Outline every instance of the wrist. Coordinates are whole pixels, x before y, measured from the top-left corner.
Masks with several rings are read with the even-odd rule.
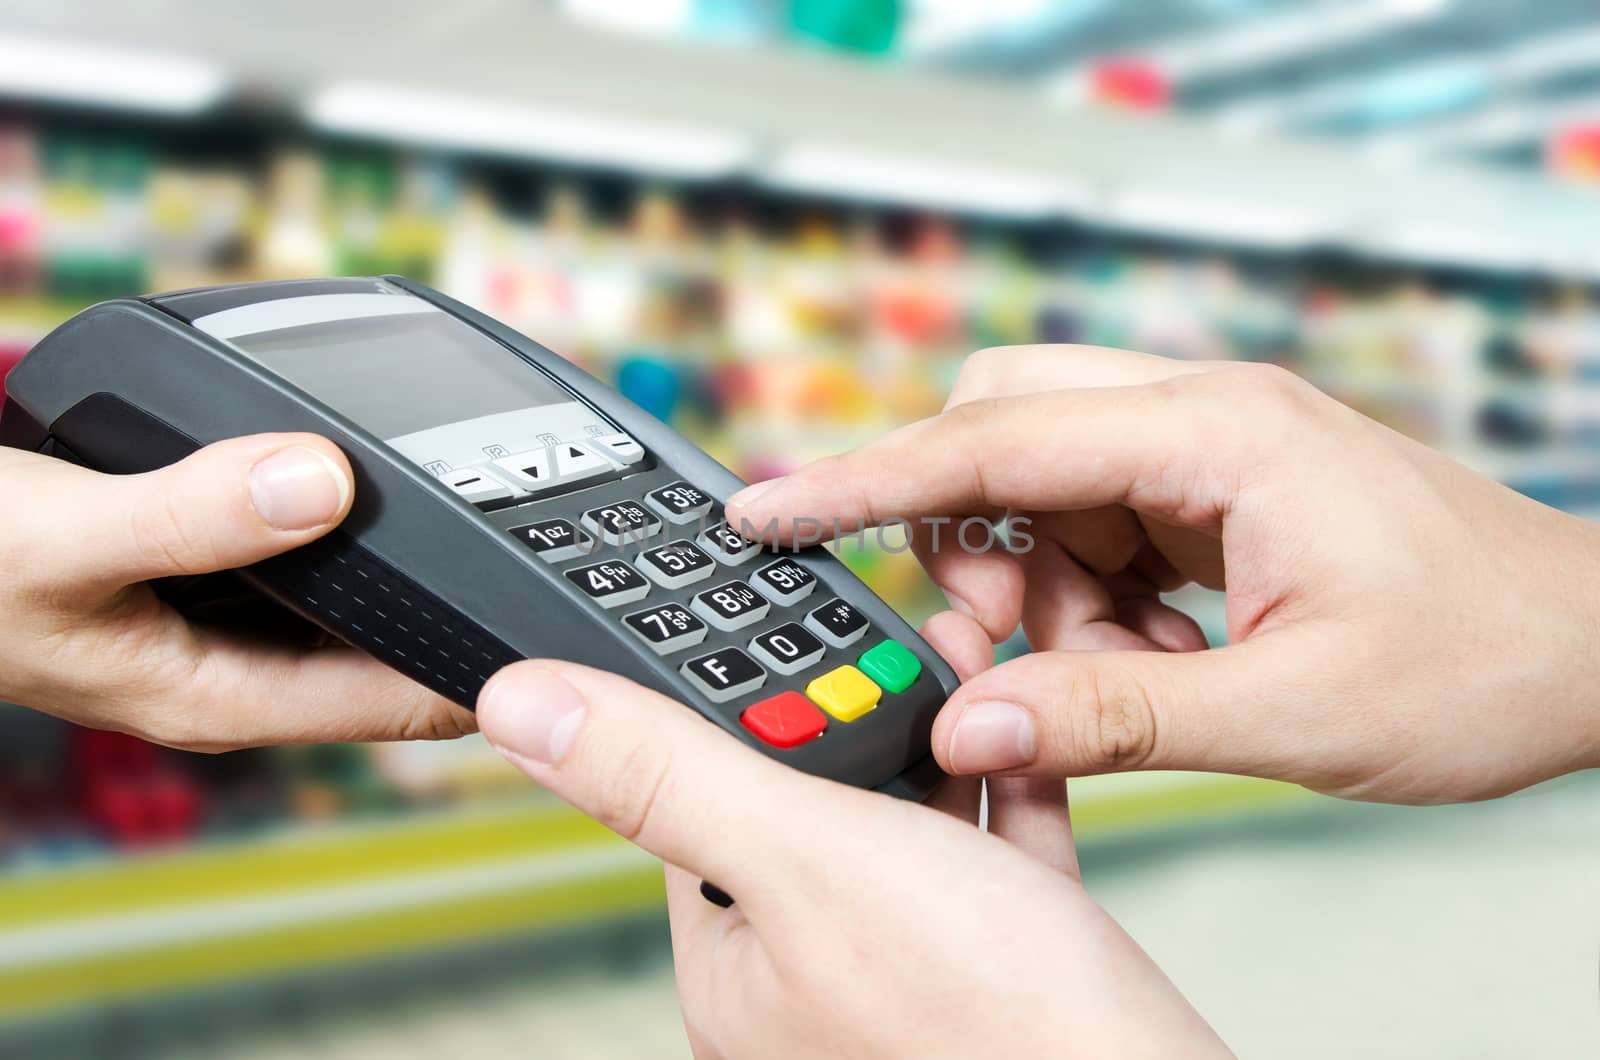
[[[1552,625],[1548,641],[1555,650],[1548,656],[1551,673],[1561,690],[1561,735],[1569,744],[1570,762],[1556,774],[1600,767],[1600,525],[1568,516],[1573,531],[1571,548],[1558,551],[1556,568],[1548,585],[1546,605]],[[1530,586],[1537,594],[1538,584]]]

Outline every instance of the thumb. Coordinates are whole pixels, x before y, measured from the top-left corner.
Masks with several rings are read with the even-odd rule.
[[[1292,654],[1261,640],[1202,652],[1044,652],[1024,656],[996,667],[965,683],[942,709],[931,736],[940,765],[953,775],[996,774],[1066,777],[1135,770],[1168,769],[1209,771],[1294,779],[1286,774],[1307,765],[1302,756],[1283,753],[1297,747],[1329,751],[1329,744],[1306,723],[1306,712],[1286,713],[1285,694],[1300,702],[1315,696],[1302,677],[1290,675]]]
[[[145,474],[110,477],[63,465],[45,482],[37,512],[57,525],[55,540],[82,540],[74,568],[59,572],[66,582],[125,585],[167,576],[209,573],[248,565],[319,538],[347,515],[353,498],[353,477],[345,456],[333,443],[312,434],[272,434],[233,439],[211,445],[168,467]]]
[[[795,851],[824,849],[830,823],[848,819],[850,789],[801,774],[746,747],[683,705],[621,677],[574,664],[539,660],[514,664],[492,678],[477,702],[479,726],[489,741],[519,769],[586,814],[665,861],[716,882],[748,905],[762,895],[790,888],[801,870]]]

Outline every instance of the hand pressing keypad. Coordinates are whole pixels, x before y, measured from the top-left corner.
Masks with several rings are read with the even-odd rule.
[[[624,499],[584,511],[575,524],[557,517],[513,528],[510,533],[545,561],[562,567],[563,576],[590,600],[607,611],[638,603],[619,617],[623,626],[658,657],[684,657],[677,672],[708,701],[731,708],[759,692],[772,693],[738,711],[739,724],[769,746],[787,751],[825,736],[830,724],[854,724],[915,685],[923,663],[907,647],[889,639],[859,650],[872,625],[859,609],[839,596],[813,606],[818,577],[799,556],[773,556],[743,577],[727,577],[765,553],[724,521],[711,522],[714,504],[707,492],[682,481],[648,491],[641,501]],[[663,529],[683,527],[683,537],[661,541]]]

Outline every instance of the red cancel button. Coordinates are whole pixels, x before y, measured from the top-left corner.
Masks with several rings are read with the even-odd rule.
[[[755,704],[745,710],[740,719],[742,724],[764,742],[776,747],[786,749],[798,746],[822,735],[827,727],[826,717],[799,692],[787,691]]]

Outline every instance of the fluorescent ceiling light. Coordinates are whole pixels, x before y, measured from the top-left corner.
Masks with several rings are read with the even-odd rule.
[[[1509,270],[1548,268],[1557,263],[1557,256],[1550,248],[1538,247],[1491,231],[1431,225],[1405,224],[1365,241],[1365,248],[1382,256],[1431,264]]]
[[[1185,38],[1156,49],[1150,57],[1174,81],[1190,80],[1203,76],[1253,68],[1325,51],[1377,35],[1407,23],[1435,16],[1448,6],[1448,0],[1368,0],[1360,3],[1334,3],[1293,10],[1281,15],[1246,19],[1236,26]]]
[[[985,3],[973,3],[969,0],[911,0],[904,30],[896,45],[908,54],[922,56],[941,52],[978,41],[1019,24],[1030,24],[1050,14],[1056,5],[1055,0],[989,0]]]
[[[1304,94],[1276,99],[1248,100],[1212,111],[1219,128],[1229,132],[1262,132],[1274,127],[1302,129],[1339,121],[1356,121],[1373,125],[1394,125],[1423,122],[1438,115],[1456,113],[1483,100],[1492,88],[1485,66],[1473,56],[1454,56],[1434,61],[1403,65],[1357,78],[1347,78]]]
[[[227,89],[228,79],[221,69],[203,61],[177,55],[7,32],[0,34],[0,95],[173,114],[192,114],[215,104]]]
[[[1265,93],[1221,106],[1207,113],[1222,129],[1232,132],[1265,132],[1273,128],[1291,128],[1357,112],[1386,90],[1404,89],[1419,77],[1438,85],[1437,79],[1472,75],[1483,84],[1483,91],[1510,92],[1555,76],[1600,66],[1600,30],[1568,30],[1546,34],[1508,48],[1458,53],[1414,63],[1401,63],[1372,73],[1339,79],[1304,91]]]
[[[1249,245],[1280,249],[1303,246],[1333,234],[1334,220],[1303,212],[1236,199],[1226,199],[1158,189],[1129,188],[1112,196],[1108,212],[1110,220],[1122,226],[1155,233],[1239,245]]]
[[[1365,0],[1355,3],[1325,3],[1286,11],[1282,14],[1243,18],[1222,28],[1191,33],[1133,51],[1132,57],[1148,62],[1174,83],[1257,68],[1336,48],[1379,35],[1404,24],[1436,16],[1449,6],[1450,0]],[[1047,96],[1060,102],[1081,101],[1087,72],[1079,66],[1048,79],[1043,85]]]
[[[1600,29],[1577,29],[1569,28],[1557,33],[1547,34],[1518,45],[1502,53],[1493,63],[1508,83],[1527,83],[1575,70],[1600,65]]]
[[[1038,218],[1077,210],[1088,197],[1087,190],[1065,179],[1024,172],[895,155],[817,144],[782,149],[759,173],[760,180],[772,188],[934,209],[1022,218]]]
[[[651,36],[669,36],[686,34],[693,25],[695,12],[692,0],[620,0],[560,0],[563,11],[576,19],[609,29]]]
[[[1515,102],[1489,107],[1452,121],[1433,123],[1414,130],[1387,134],[1369,141],[1372,150],[1407,151],[1417,155],[1478,151],[1537,141],[1567,123],[1592,120],[1600,111],[1600,97],[1588,95],[1555,99],[1547,102]]]
[[[731,132],[652,119],[595,114],[535,104],[361,82],[343,82],[317,92],[305,107],[306,119],[318,129],[456,149],[523,155],[634,170],[669,176],[704,178],[723,176],[746,164],[754,152],[753,141]]]

